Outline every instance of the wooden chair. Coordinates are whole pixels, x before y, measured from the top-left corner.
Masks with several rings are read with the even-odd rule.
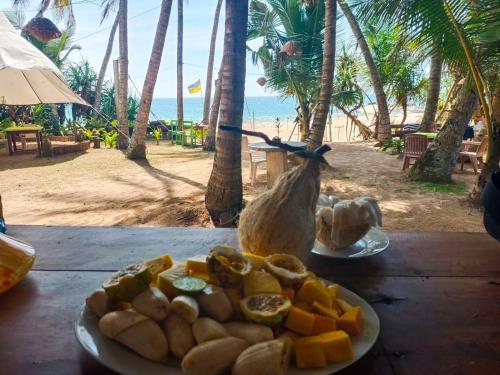
[[[248,145],[248,136],[242,136],[242,160],[249,161],[250,165],[250,177],[252,186],[256,186],[255,185],[257,170],[258,165],[266,163],[265,155],[261,155],[260,153],[251,152]]]
[[[404,136],[404,146],[403,163],[402,170],[404,171],[405,169],[410,167],[410,163],[411,159],[417,159],[424,153],[428,146],[429,142],[428,138],[426,136],[422,135],[409,134]]]
[[[485,136],[482,141],[478,143],[470,142],[463,142],[463,150],[459,154],[461,165],[461,172],[463,170],[465,159],[469,159],[472,165],[474,171],[474,175],[478,173],[478,166],[482,166],[483,161],[483,157],[486,153],[488,140]]]

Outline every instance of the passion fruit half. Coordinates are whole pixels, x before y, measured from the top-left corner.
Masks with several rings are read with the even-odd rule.
[[[210,251],[207,257],[207,268],[209,276],[211,282],[222,287],[233,287],[241,285],[244,276],[250,272],[252,268],[250,263],[242,254],[232,247],[226,246],[217,246]]]
[[[307,279],[308,275],[307,269],[298,257],[288,254],[273,254],[266,257],[264,261],[265,269],[277,278],[283,286],[298,287]]]
[[[136,263],[128,266],[114,273],[108,281],[103,284],[103,288],[111,300],[116,301],[132,301],[134,297],[148,288],[152,278],[151,270],[144,263]]]
[[[241,310],[247,320],[257,323],[264,324],[270,326],[276,326],[282,323],[283,319],[288,313],[292,305],[289,299],[285,295],[264,293],[265,294],[258,294],[249,296],[241,300],[240,303]]]

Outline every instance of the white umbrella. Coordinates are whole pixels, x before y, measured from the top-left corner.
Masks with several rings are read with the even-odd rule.
[[[89,105],[71,90],[66,83],[62,74],[52,61],[28,41],[19,35],[4,14],[0,11],[0,104],[9,105],[31,105],[38,104],[75,103],[85,105]]]

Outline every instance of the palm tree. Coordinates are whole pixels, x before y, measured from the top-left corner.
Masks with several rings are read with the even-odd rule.
[[[323,35],[325,23],[325,3],[321,1],[311,1],[304,4],[299,0],[252,0],[250,4],[250,13],[248,25],[248,41],[262,41],[261,45],[255,50],[250,49],[252,54],[252,60],[254,64],[262,64],[266,81],[266,85],[283,96],[294,96],[298,102],[297,111],[301,137],[304,141],[308,135],[310,122],[313,112],[319,98],[320,79],[322,75],[323,51]]]
[[[70,88],[88,103],[95,102],[97,75],[87,59],[76,64],[72,64],[65,70],[64,74]],[[89,115],[91,109],[87,106],[77,105],[79,104],[72,104],[72,117],[75,119],[84,115]]]
[[[177,0],[178,9],[177,30],[177,117],[178,125],[182,130],[183,122],[183,0]]]
[[[458,97],[452,108],[449,116],[435,140],[428,148],[428,149],[415,163],[408,173],[411,180],[427,181],[441,183],[449,183],[454,170],[460,149],[465,128],[471,117],[477,105],[477,97],[469,82],[464,83],[461,89]]]
[[[386,93],[385,93],[380,75],[367,42],[359,24],[345,0],[338,0],[338,3],[342,11],[348,22],[359,47],[362,53],[369,72],[371,81],[376,98],[378,113],[378,120],[376,136],[378,140],[384,143],[388,142],[392,139],[390,116],[387,101]]]
[[[333,80],[335,64],[336,18],[337,13],[336,0],[325,0],[325,20],[324,37],[323,56],[321,82],[319,98],[310,132],[307,139],[307,146],[309,150],[313,150],[319,147],[323,142],[324,132],[330,106],[333,88]]]
[[[202,122],[205,124],[209,123],[209,116],[210,106],[212,87],[212,80],[215,49],[217,33],[222,0],[218,0],[215,11],[214,20],[211,37],[208,62],[206,82],[204,103],[203,118]]]
[[[119,12],[116,16],[115,20],[110,31],[108,42],[99,73],[97,82],[96,87],[96,92],[94,106],[97,110],[100,106],[103,85],[106,71],[108,66],[112,51],[116,32],[119,22]]]
[[[455,120],[456,127],[463,128],[471,118],[463,115],[470,113],[468,106],[473,101],[472,97],[478,97],[485,117],[488,131],[488,160],[494,160],[498,157],[494,153],[500,151],[494,144],[496,131],[495,125],[491,120],[491,114],[495,112],[492,106],[493,102],[491,96],[498,86],[498,79],[485,79],[486,72],[498,70],[498,41],[495,35],[498,27],[498,5],[493,2],[478,0],[446,0],[435,2],[420,0],[401,0],[389,2],[381,0],[364,0],[360,12],[374,23],[382,19],[398,24],[409,40],[416,43],[430,54],[435,48],[438,39],[442,58],[448,65],[452,65],[473,80],[474,89],[463,88],[457,101],[452,107],[448,121]],[[410,172],[411,178],[419,180],[450,181],[453,168],[448,167],[455,164],[462,136],[459,132],[443,131],[438,134],[435,144],[444,148],[449,156],[444,158],[441,152],[435,147],[429,147]],[[425,169],[432,169],[430,173],[425,173]]]
[[[66,17],[66,23],[72,25],[74,24],[74,17],[72,4],[72,0],[39,0],[40,8],[34,17],[43,17],[45,12],[48,10],[51,5],[57,17]],[[13,0],[13,5],[15,8],[19,8],[23,7],[32,1],[30,0]]]
[[[241,128],[243,115],[246,65],[246,43],[248,16],[248,0],[225,1],[225,27],[221,98],[220,123],[229,124]],[[241,164],[241,134],[227,131],[219,131],[217,136],[216,149],[213,167],[208,183],[205,199],[205,204],[215,226],[235,226],[237,222],[237,217],[243,206]]]
[[[218,74],[218,78],[215,83],[215,90],[214,99],[210,113],[207,133],[203,147],[203,151],[215,151],[216,130],[219,117],[219,113],[221,97],[222,77],[222,67],[221,67]]]
[[[137,118],[137,122],[135,126],[130,144],[127,151],[127,156],[131,159],[146,159],[146,135],[150,110],[153,94],[162,57],[163,50],[165,42],[165,38],[168,27],[172,4],[172,0],[163,0],[160,12],[157,28],[150,59],[148,69],[143,87],[139,112]]]
[[[432,131],[437,110],[439,98],[441,82],[442,64],[443,66],[441,55],[439,51],[435,51],[431,56],[431,62],[428,83],[428,89],[426,102],[423,116],[420,127],[420,130],[426,132]]]
[[[126,149],[129,143],[128,134],[128,30],[127,32],[128,25],[128,0],[119,0],[119,52],[119,67],[118,98],[118,104],[117,113],[119,136],[117,146],[120,149]]]

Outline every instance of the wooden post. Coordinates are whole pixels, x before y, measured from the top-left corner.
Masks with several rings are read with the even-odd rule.
[[[114,80],[115,96],[115,100],[116,114],[118,114],[119,107],[120,103],[119,86],[119,61],[117,60],[113,60],[113,66]]]
[[[279,177],[282,174],[287,170],[287,151],[276,151],[266,152],[267,168],[267,183],[269,189],[274,185],[274,183]]]

